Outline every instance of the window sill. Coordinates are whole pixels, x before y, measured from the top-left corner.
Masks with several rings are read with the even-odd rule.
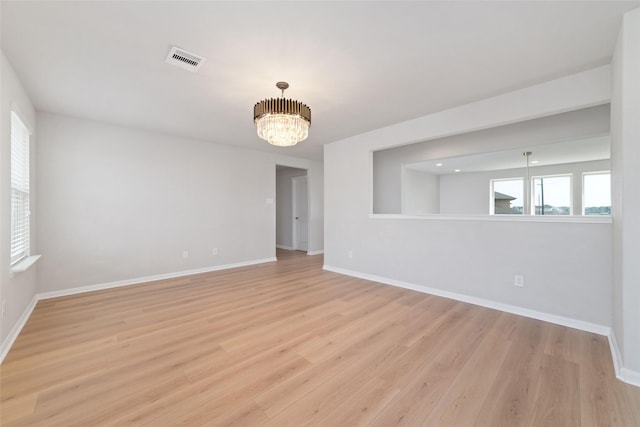
[[[28,257],[27,257],[22,260],[11,266],[11,271],[12,275],[18,273],[24,272],[28,269],[40,259],[41,255],[33,255]]]
[[[414,220],[452,220],[475,221],[519,222],[576,223],[603,223],[608,224],[612,223],[611,216],[578,216],[568,215],[564,216],[556,215],[543,216],[527,215],[462,215],[442,214],[420,215],[386,214],[368,214],[369,218],[374,219],[391,219]]]

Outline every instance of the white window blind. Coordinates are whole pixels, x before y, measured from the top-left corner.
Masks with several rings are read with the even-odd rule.
[[[30,136],[27,128],[16,113],[12,111],[11,116],[11,246],[10,253],[12,265],[30,255],[30,212],[29,201],[30,197],[29,172],[29,140]]]

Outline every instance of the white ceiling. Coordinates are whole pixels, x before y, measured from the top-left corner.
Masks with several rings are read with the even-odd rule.
[[[610,136],[598,136],[555,143],[495,152],[485,153],[441,159],[435,159],[405,165],[409,169],[440,175],[521,168],[526,167],[526,159],[522,153],[529,152],[530,166],[535,167],[610,159]]]
[[[37,109],[218,142],[309,158],[322,158],[322,144],[610,62],[622,14],[640,5],[640,1],[624,2],[609,1],[415,2],[146,2],[21,2],[1,1],[1,48],[15,69]],[[308,104],[312,110],[312,126],[308,140],[291,149],[273,148],[256,136],[252,118],[252,106],[261,99],[280,95],[274,84],[283,79],[292,85],[285,95]],[[196,75],[163,62],[172,44],[208,58]]]

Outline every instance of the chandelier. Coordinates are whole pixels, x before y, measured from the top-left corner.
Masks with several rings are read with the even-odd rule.
[[[293,146],[299,142],[305,140],[308,136],[308,132],[311,122],[311,112],[308,106],[300,102],[284,98],[284,90],[290,86],[287,82],[277,82],[276,87],[282,91],[282,97],[278,99],[271,98],[258,102],[254,107],[254,120],[257,130],[258,136],[273,145],[282,147]]]

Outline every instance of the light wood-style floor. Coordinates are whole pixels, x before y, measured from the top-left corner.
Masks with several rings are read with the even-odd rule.
[[[278,262],[42,301],[40,302],[0,368],[2,426],[190,425],[289,426],[559,426],[640,426],[640,390],[615,379],[606,337],[433,296],[322,271],[322,257],[279,250]]]

